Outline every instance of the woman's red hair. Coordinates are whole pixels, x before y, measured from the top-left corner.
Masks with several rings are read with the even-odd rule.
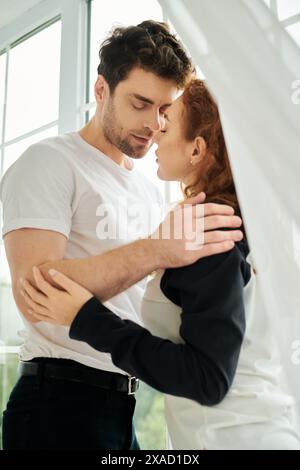
[[[184,110],[183,114],[184,128],[184,137],[189,141],[194,140],[197,136],[201,136],[205,140],[207,152],[202,161],[198,164],[193,181],[183,189],[184,194],[187,198],[193,196],[203,191],[206,193],[206,202],[214,202],[227,204],[233,207],[240,214],[240,210],[224,137],[217,104],[201,79],[193,79],[187,86],[182,96]]]

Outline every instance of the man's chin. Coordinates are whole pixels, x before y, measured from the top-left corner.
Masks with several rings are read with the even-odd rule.
[[[126,154],[130,157],[134,159],[138,159],[142,158],[147,155],[152,145],[152,143],[150,146],[138,145],[131,148],[131,154]]]
[[[144,157],[149,151],[153,144],[153,142],[149,143],[151,144],[144,145],[134,143],[127,140],[128,141],[123,141],[121,145],[118,145],[119,150],[120,150],[129,157],[135,159],[139,159]]]
[[[143,149],[144,150],[136,150],[131,154],[133,155],[128,155],[131,157],[129,158],[136,159],[140,159],[144,157],[145,157],[148,152],[148,148],[147,150]]]

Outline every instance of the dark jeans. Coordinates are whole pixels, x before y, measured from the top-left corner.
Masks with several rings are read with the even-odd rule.
[[[21,377],[16,384],[10,396],[6,410],[3,414],[3,450],[23,449],[74,450],[138,450],[139,446],[136,439],[132,420],[135,406],[135,397],[122,392],[108,391],[97,387],[71,381],[43,378],[41,382],[35,375],[28,377]]]

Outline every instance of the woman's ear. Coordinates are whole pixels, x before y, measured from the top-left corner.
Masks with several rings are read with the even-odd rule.
[[[205,156],[207,151],[207,147],[204,138],[197,136],[194,140],[192,149],[192,153],[190,163],[193,165],[200,163]]]

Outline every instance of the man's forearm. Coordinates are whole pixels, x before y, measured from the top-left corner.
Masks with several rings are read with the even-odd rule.
[[[93,293],[99,299],[103,301],[107,300],[130,287],[158,268],[159,264],[153,249],[153,244],[151,240],[139,240],[130,244],[115,249],[101,255],[80,259],[61,260],[48,262],[39,266],[43,274],[53,284],[53,280],[48,273],[49,269],[53,268],[63,273]]]

